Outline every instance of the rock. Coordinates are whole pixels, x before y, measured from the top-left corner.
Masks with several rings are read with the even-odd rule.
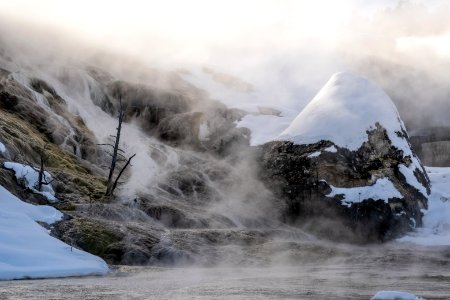
[[[423,223],[421,209],[427,208],[427,201],[430,190],[429,179],[419,160],[410,147],[408,136],[394,106],[387,95],[379,88],[365,79],[346,73],[340,73],[333,77],[279,138],[262,146],[260,159],[263,170],[260,174],[264,182],[274,190],[275,194],[284,199],[287,205],[283,217],[286,222],[299,225],[313,233],[330,239],[362,243],[386,241],[398,237]]]

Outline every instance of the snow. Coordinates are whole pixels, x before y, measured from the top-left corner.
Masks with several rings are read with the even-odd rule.
[[[238,127],[243,127],[247,128],[251,130],[251,145],[253,146],[262,144],[268,141],[273,140],[278,136],[280,132],[286,128],[290,124],[291,119],[272,115],[247,115],[238,123]]]
[[[336,147],[334,145],[329,147],[328,147],[320,151],[313,152],[312,154],[308,155],[308,158],[312,158],[320,156],[322,153],[322,151],[334,153],[338,152],[337,151]]]
[[[428,196],[425,188],[415,177],[413,173],[416,169],[421,170],[421,163],[412,151],[409,142],[403,135],[406,131],[397,109],[387,94],[378,86],[367,79],[348,72],[335,73],[319,92],[284,131],[278,136],[276,140],[284,140],[293,142],[297,144],[310,144],[325,140],[333,142],[336,146],[355,151],[361,147],[363,143],[368,141],[367,131],[375,129],[377,124],[381,125],[386,130],[392,145],[403,152],[404,157],[409,156],[413,162],[408,167],[404,166],[400,169],[407,179],[409,184],[415,187],[426,197]],[[324,150],[332,152],[338,151],[334,149]]]
[[[402,291],[379,291],[370,299],[373,300],[423,300],[423,298],[418,297],[415,295],[411,293]]]
[[[330,152],[332,153],[336,153],[337,151],[337,149],[334,145],[329,147],[324,149],[324,151]]]
[[[55,193],[51,185],[51,184],[46,185],[42,185],[42,191],[37,190],[38,184],[38,180],[39,172],[30,166],[24,165],[19,163],[11,162],[6,162],[2,165],[8,169],[14,170],[16,179],[19,181],[23,181],[25,186],[34,192],[42,195],[46,197],[50,202],[54,202],[59,201],[55,197]],[[52,176],[48,172],[44,171],[44,177],[47,182],[51,182]]]
[[[409,242],[422,245],[450,245],[450,168],[426,167],[426,170],[431,182],[431,194],[428,201],[428,210],[424,210],[423,227],[417,229],[413,232],[399,239],[400,242]]]
[[[419,182],[414,174],[414,171],[406,166],[402,164],[400,165],[399,166],[399,170],[405,177],[408,184],[416,188],[421,193],[426,197],[428,197],[428,195],[425,187]],[[414,166],[412,163],[410,167]]]
[[[6,152],[6,148],[4,144],[0,142],[0,153],[5,153]]]
[[[299,144],[308,144],[326,140],[332,141],[335,145],[354,151],[358,149],[364,142],[368,141],[367,130],[372,130],[376,128],[376,123],[381,124],[387,131],[394,146],[404,151],[405,155],[411,155],[409,143],[402,137],[398,137],[397,132],[404,132],[404,125],[395,106],[387,94],[378,86],[367,79],[347,72],[335,73],[320,91],[300,113],[286,130],[282,132],[278,139],[291,141]]]
[[[55,277],[74,276],[94,274],[104,274],[108,272],[108,267],[102,259],[74,248],[50,236],[46,230],[35,221],[44,222],[50,224],[62,218],[62,213],[49,206],[36,206],[23,202],[0,185],[0,280],[6,280],[13,279]]]
[[[400,192],[399,192],[388,178],[379,178],[373,185],[369,186],[365,186],[349,188],[340,188],[330,185],[332,191],[326,196],[333,197],[337,195],[343,195],[345,198],[341,201],[343,205],[351,206],[352,203],[358,203],[366,199],[383,200],[387,203],[389,198],[403,198]]]
[[[312,158],[317,157],[321,155],[321,151],[317,151],[315,152],[311,153],[313,154],[308,155],[308,158]]]

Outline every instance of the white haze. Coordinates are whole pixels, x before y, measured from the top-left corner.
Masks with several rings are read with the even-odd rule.
[[[207,65],[245,80],[255,85],[264,97],[258,97],[263,104],[283,105],[297,112],[305,105],[334,72],[353,69],[356,60],[373,56],[432,72],[438,77],[444,77],[442,65],[449,62],[450,34],[450,23],[447,22],[450,10],[449,0],[415,1],[381,0],[375,1],[351,0],[340,1],[320,0],[316,1],[288,0],[209,1],[205,0],[181,1],[174,0],[164,1],[110,1],[102,0],[92,1],[20,0],[14,1],[0,0],[0,16],[25,22],[6,30],[12,32],[26,24],[57,33],[51,40],[68,40],[79,47],[78,40],[85,44],[85,49],[98,49],[136,58],[156,67],[172,69],[197,67]]]

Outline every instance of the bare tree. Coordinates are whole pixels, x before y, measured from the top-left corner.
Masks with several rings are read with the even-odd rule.
[[[105,196],[112,196],[114,191],[116,188],[120,178],[125,170],[130,164],[132,159],[134,158],[136,154],[134,154],[127,159],[125,159],[124,152],[123,150],[119,148],[122,126],[125,116],[125,110],[123,106],[121,98],[119,98],[118,125],[116,129],[116,135],[114,136],[115,140],[114,144],[98,144],[101,145],[112,147],[112,153],[108,153],[111,155],[111,163],[109,167],[109,172]],[[113,181],[114,174],[118,161],[126,161],[116,177]]]
[[[47,158],[46,150],[48,144],[45,144],[43,148],[39,150],[40,160],[40,166],[38,175],[37,190],[41,192],[42,190],[42,186],[45,185],[49,185],[54,180],[48,181],[45,174],[45,165]]]

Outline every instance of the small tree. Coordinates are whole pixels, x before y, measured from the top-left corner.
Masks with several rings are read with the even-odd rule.
[[[45,164],[47,160],[47,156],[46,152],[47,146],[49,144],[45,144],[43,148],[39,150],[40,162],[40,166],[38,172],[38,176],[37,189],[40,193],[42,190],[42,186],[45,185],[50,185],[53,180],[49,181],[47,179],[45,173]]]
[[[124,157],[125,152],[119,148],[120,138],[121,136],[122,124],[125,118],[125,110],[123,106],[121,98],[119,98],[118,127],[117,125],[116,132],[114,144],[98,144],[101,145],[108,146],[112,148],[112,153],[108,153],[111,155],[111,163],[109,167],[109,172],[107,184],[105,194],[105,196],[111,197],[118,184],[119,180],[126,168],[130,165],[131,161],[135,156],[137,154],[134,154],[127,159]],[[115,179],[113,180],[116,167],[119,161],[126,161]]]

